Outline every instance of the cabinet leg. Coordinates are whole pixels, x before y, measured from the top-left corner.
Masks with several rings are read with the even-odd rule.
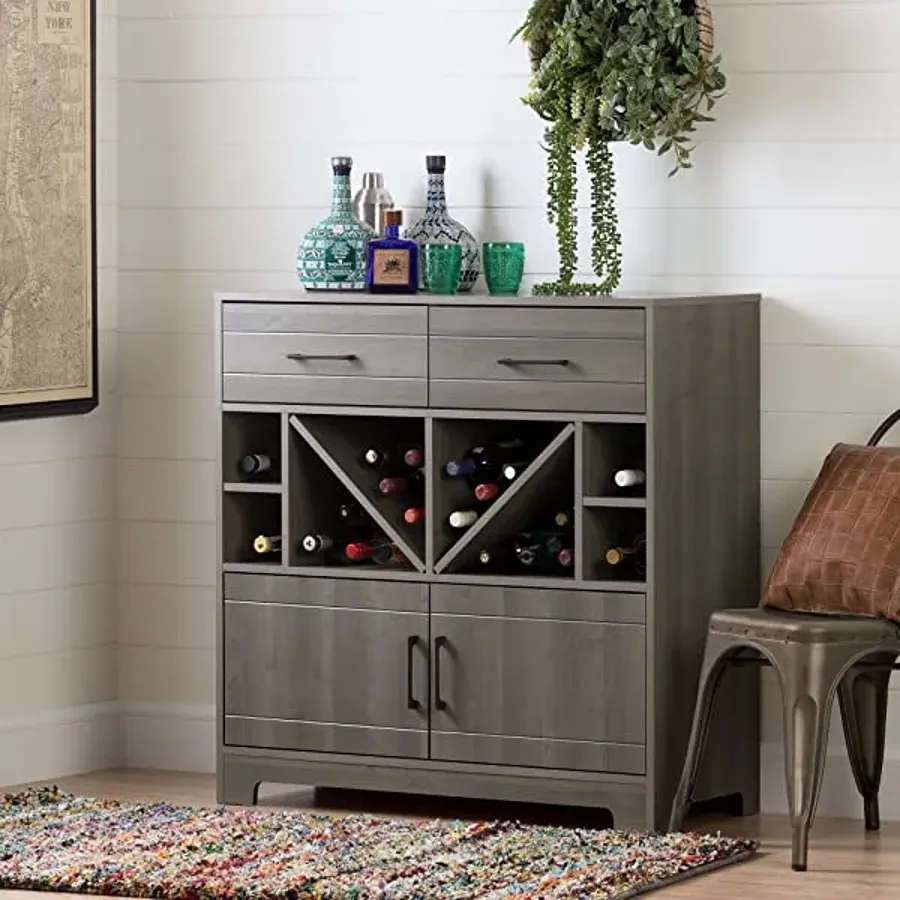
[[[257,805],[259,781],[250,767],[232,760],[220,759],[217,775],[217,802],[222,805],[249,806]]]

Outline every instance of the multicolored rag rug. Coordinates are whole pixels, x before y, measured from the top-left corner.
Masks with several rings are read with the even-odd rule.
[[[757,849],[753,841],[690,834],[660,835],[529,826],[508,822],[483,822],[390,820],[358,815],[332,816],[262,808],[197,808],[88,799],[46,788],[4,797],[0,806],[0,887],[177,900],[372,900],[430,900],[434,898],[599,898],[623,900],[679,880],[749,858]]]

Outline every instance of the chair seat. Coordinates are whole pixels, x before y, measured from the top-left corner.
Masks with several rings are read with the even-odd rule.
[[[715,611],[710,617],[709,631],[714,633],[752,636],[757,638],[797,643],[857,643],[869,645],[882,643],[900,646],[900,625],[889,620],[858,617],[818,615],[758,607],[753,609],[731,609]]]

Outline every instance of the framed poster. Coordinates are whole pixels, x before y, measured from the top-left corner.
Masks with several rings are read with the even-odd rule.
[[[96,17],[94,0],[0,0],[0,419],[87,413],[98,405],[96,198],[95,177]]]

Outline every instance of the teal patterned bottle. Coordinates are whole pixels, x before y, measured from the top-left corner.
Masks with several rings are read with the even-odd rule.
[[[373,230],[354,216],[352,207],[351,180],[352,158],[335,156],[332,160],[333,178],[331,213],[304,236],[297,254],[297,272],[302,286],[308,290],[343,291],[362,291],[366,289],[367,250],[369,242],[376,234]]]

